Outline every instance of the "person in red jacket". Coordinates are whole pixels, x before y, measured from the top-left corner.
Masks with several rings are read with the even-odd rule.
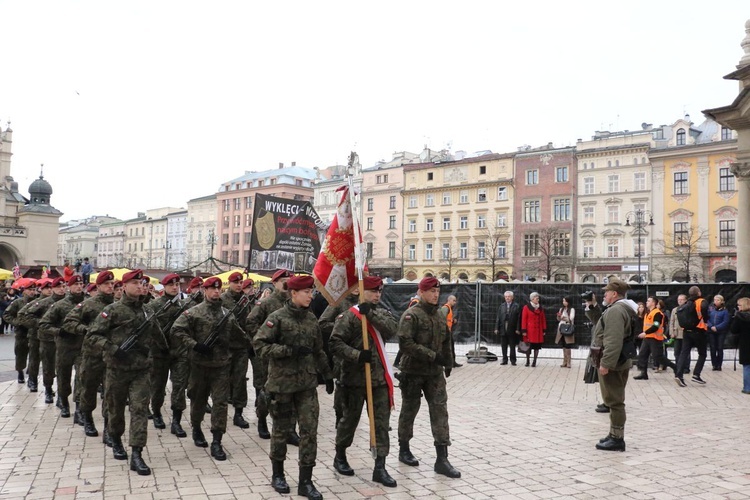
[[[536,366],[538,355],[544,340],[544,334],[547,326],[545,313],[540,304],[540,295],[536,292],[532,292],[529,297],[530,301],[522,310],[521,326],[522,340],[530,344],[531,348],[526,354],[527,359],[526,366],[529,367],[531,351],[533,350],[534,356],[532,367]]]

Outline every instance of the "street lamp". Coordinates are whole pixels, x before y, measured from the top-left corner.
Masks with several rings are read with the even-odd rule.
[[[638,262],[638,270],[637,279],[638,283],[642,283],[641,266],[642,251],[641,240],[642,231],[644,226],[654,226],[653,217],[653,213],[647,210],[637,209],[637,210],[626,213],[626,222],[625,226],[630,227],[631,225],[635,227],[637,234],[638,250],[637,254]],[[633,220],[633,224],[631,224],[631,219]],[[649,222],[645,222],[647,218]]]

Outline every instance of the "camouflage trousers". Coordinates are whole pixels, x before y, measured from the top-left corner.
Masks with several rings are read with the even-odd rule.
[[[101,349],[84,349],[82,352],[80,366],[80,406],[82,411],[87,412],[92,412],[96,409],[98,397],[98,389],[101,384],[105,384],[106,376],[106,365],[103,359]],[[102,416],[108,419],[106,400],[102,403]]]
[[[154,414],[161,414],[161,410],[165,400],[167,381],[170,380],[172,385],[172,390],[170,398],[170,410],[183,412],[186,408],[186,397],[185,393],[187,388],[190,365],[186,356],[176,355],[171,355],[168,357],[154,357],[151,373],[151,409]]]
[[[38,379],[40,363],[40,344],[38,338],[35,336],[29,336],[28,343],[28,377],[36,381]]]
[[[626,420],[625,403],[625,389],[630,371],[629,368],[622,370],[610,370],[607,375],[599,375],[599,382],[603,403],[610,408],[610,433],[613,437],[620,438],[624,438],[624,429]]]
[[[247,381],[248,361],[248,350],[246,349],[231,349],[230,388],[230,399],[234,408],[246,408],[248,401]]]
[[[15,371],[22,371],[26,369],[27,365],[27,360],[29,353],[28,333],[26,331],[20,332],[21,328],[16,328],[15,331],[14,347],[15,361]]]
[[[260,419],[266,419],[269,413],[268,411],[267,396],[266,397],[264,386],[267,380],[267,368],[261,358],[257,355],[250,360],[253,370],[253,385],[256,390],[256,401],[255,399],[256,416]]]
[[[81,389],[80,382],[80,358],[81,354],[80,349],[76,346],[72,346],[68,343],[63,341],[58,341],[56,347],[56,372],[58,388],[58,394],[61,398],[66,399],[72,394],[74,395],[74,401],[79,401],[79,394]],[[75,378],[75,392],[72,388],[73,371],[74,367],[76,371]]]
[[[423,393],[428,404],[431,427],[435,446],[450,446],[449,420],[448,419],[446,382],[443,374],[431,376],[419,376],[401,373],[400,386],[402,397],[402,408],[399,416],[398,433],[399,442],[409,442],[413,436],[413,425],[421,405],[421,397]]]
[[[341,393],[343,414],[336,430],[336,445],[347,448],[351,446],[366,399],[366,387],[349,387],[341,386],[336,389]],[[387,386],[381,385],[372,387],[375,428],[376,447],[378,456],[387,456],[389,452],[389,434],[390,402]]]
[[[295,422],[299,420],[299,434],[300,438],[299,453],[299,467],[314,466],[317,454],[317,435],[319,412],[319,404],[316,388],[292,393],[268,393],[269,412],[273,422],[269,456],[272,461],[282,461],[286,459],[287,449],[287,440],[289,435],[295,428]]]
[[[227,425],[227,406],[229,391],[230,365],[215,367],[208,367],[191,363],[188,393],[191,403],[190,417],[193,428],[199,429],[205,414],[205,409],[210,395],[213,403],[211,415],[211,432],[218,431],[225,434]]]
[[[46,341],[42,340],[40,343],[40,357],[42,368],[43,385],[46,387],[52,388],[56,373],[56,345],[54,341]]]
[[[130,371],[115,369],[108,367],[106,371],[105,396],[109,417],[107,427],[111,438],[121,438],[125,430],[125,407],[128,402],[130,415],[129,446],[142,447],[147,445],[148,405],[150,394],[150,373],[146,370],[134,370]]]

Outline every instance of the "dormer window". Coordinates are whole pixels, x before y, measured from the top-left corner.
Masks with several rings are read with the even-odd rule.
[[[681,146],[686,145],[686,134],[685,129],[681,128],[677,130],[676,137],[676,144],[677,146]]]

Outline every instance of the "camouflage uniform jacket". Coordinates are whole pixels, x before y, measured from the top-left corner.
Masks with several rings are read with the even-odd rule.
[[[79,303],[83,301],[85,297],[84,293],[76,294],[67,293],[64,298],[55,302],[43,316],[39,323],[38,332],[40,339],[54,338],[58,341],[63,341],[69,348],[81,349],[83,341],[83,336],[74,336],[71,338],[63,338],[59,337],[59,333],[62,328],[66,315]],[[66,330],[67,333],[73,333]]]
[[[2,315],[3,321],[14,326],[16,328],[20,328],[19,333],[23,334],[27,333],[28,329],[17,322],[17,317],[22,308],[37,298],[33,296],[25,297],[22,296],[15,300],[10,304]]]
[[[287,293],[275,289],[270,296],[257,302],[248,316],[246,324],[247,328],[246,331],[251,338],[254,338],[260,328],[270,314],[275,311],[282,308],[288,299]]]
[[[176,296],[166,294],[148,303],[145,307],[148,308],[151,314],[156,314],[156,320],[162,333],[154,336],[151,348],[153,357],[166,358],[170,356],[171,340],[168,334],[168,324],[171,318],[182,305],[179,299],[171,303]]]
[[[202,303],[183,312],[173,325],[170,334],[173,341],[182,343],[189,351],[192,362],[197,365],[209,367],[227,366],[231,360],[231,354],[229,350],[229,340],[232,335],[244,335],[235,318],[231,316],[224,325],[211,351],[207,356],[194,352],[193,348],[196,344],[205,342],[213,329],[230,311],[223,307],[220,300],[211,303],[205,299]]]
[[[107,306],[114,302],[114,295],[107,295],[100,293],[94,297],[83,301],[77,304],[66,316],[63,322],[62,328],[67,332],[83,337],[83,350],[89,353],[101,355],[102,353],[101,348],[97,346],[88,332],[93,322],[104,309]]]
[[[237,335],[235,331],[229,341],[229,349],[247,350],[250,346],[250,340],[248,336],[243,333],[242,335]],[[228,290],[221,294],[221,298],[223,306],[230,311],[234,308],[238,301],[245,296],[242,292],[235,293]],[[251,298],[248,296],[248,301],[245,306],[235,318],[239,326],[244,332],[247,331],[248,310]]]
[[[26,328],[31,338],[38,338],[38,331],[39,321],[54,303],[64,298],[64,295],[57,295],[53,293],[52,295],[38,298],[22,307],[18,313],[16,319],[18,324]],[[44,338],[39,340],[54,341],[54,338]]]
[[[602,347],[602,357],[599,366],[614,370],[630,369],[632,363],[630,359],[620,360],[620,356],[625,338],[631,336],[631,321],[635,321],[635,312],[622,300],[618,300],[606,309],[597,323],[594,330],[594,345]]]
[[[321,374],[327,380],[333,378],[323,347],[317,319],[307,308],[299,308],[288,301],[284,307],[270,314],[253,339],[253,347],[263,360],[269,360],[268,379],[265,388],[269,393],[293,393],[316,388],[318,384],[317,373]],[[306,347],[312,350],[312,355],[298,356],[294,354],[294,347]]]
[[[400,362],[400,368],[403,373],[424,376],[433,376],[443,373],[443,366],[434,362],[437,353],[441,353],[443,358],[447,360],[452,360],[451,339],[444,316],[436,305],[432,305],[422,301],[405,311],[401,317],[398,329],[398,335],[402,358]]]
[[[339,380],[342,385],[364,387],[365,381],[364,366],[358,363],[359,353],[364,349],[362,335],[362,322],[351,310],[347,310],[337,317],[329,343],[331,351],[341,364],[341,368]],[[399,325],[389,310],[379,305],[373,305],[374,309],[365,318],[379,331],[384,341],[394,338]],[[372,353],[372,361],[370,365],[373,386],[385,385],[385,370],[379,357],[377,347],[373,345],[373,340],[368,333],[368,340]]]
[[[87,334],[92,344],[102,350],[105,362],[109,368],[131,371],[149,369],[152,364],[150,349],[153,338],[159,334],[157,327],[153,322],[142,332],[135,344],[127,353],[127,360],[119,361],[114,358],[114,354],[119,348],[149,316],[150,313],[140,300],[123,294],[122,298],[106,306],[102,311],[93,321]]]
[[[321,334],[324,340],[330,337],[334,329],[334,325],[340,315],[359,302],[359,298],[357,295],[349,294],[342,302],[336,306],[328,306],[318,320],[321,330]]]

